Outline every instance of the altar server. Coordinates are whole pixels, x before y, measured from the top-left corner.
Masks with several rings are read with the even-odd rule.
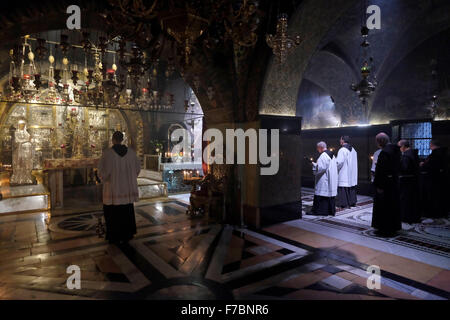
[[[338,153],[337,157],[338,181],[338,191],[336,200],[336,204],[338,207],[345,208],[355,206],[357,201],[356,188],[358,176],[357,157],[356,151],[350,144],[350,138],[347,136],[342,136],[340,140],[341,147]]]
[[[122,142],[124,137],[122,132],[116,131],[112,136],[113,147],[104,151],[98,167],[99,176],[103,184],[103,194],[104,214],[106,225],[106,238],[110,243],[119,244],[123,244],[131,240],[136,233],[136,226],[134,208],[133,203],[138,201],[139,197],[137,182],[137,178],[140,172],[140,162],[134,150],[123,145]]]
[[[419,190],[418,180],[419,168],[419,158],[415,150],[411,149],[409,141],[405,140],[401,140],[397,143],[402,153],[400,166],[399,179],[400,203],[401,217],[403,222],[411,224],[420,222],[419,197],[418,198]]]
[[[376,229],[376,234],[380,236],[387,237],[393,236],[397,231],[401,229],[401,222],[399,198],[398,178],[399,172],[401,154],[398,146],[391,143],[388,135],[384,133],[379,133],[376,137],[377,144],[382,148],[377,161],[375,172],[374,185],[376,189],[374,200],[372,222],[372,227]]]
[[[312,213],[314,215],[335,215],[335,198],[337,194],[337,182],[338,178],[337,173],[336,158],[333,153],[328,150],[325,142],[319,142],[317,145],[317,150],[320,154],[317,163],[312,162],[313,168],[313,173],[315,176],[315,192]]]

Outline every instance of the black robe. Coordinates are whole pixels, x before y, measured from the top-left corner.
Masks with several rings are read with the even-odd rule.
[[[119,244],[131,240],[137,232],[136,227],[135,214],[133,202],[129,204],[119,205],[103,205],[106,229],[106,239],[111,243]],[[126,146],[117,144],[112,147],[118,155],[122,157],[127,154],[128,150]]]
[[[420,217],[419,196],[418,198],[419,190],[418,178],[419,170],[419,160],[418,156],[414,150],[410,149],[403,153],[401,159],[399,179],[400,201],[400,208],[402,221],[408,223],[416,223],[420,222]]]
[[[401,221],[399,199],[398,176],[399,175],[400,161],[401,154],[398,146],[388,143],[382,150],[379,155],[375,172],[374,185],[376,189],[374,200],[372,222],[372,227],[376,229],[379,234],[387,236],[394,235],[396,231],[401,230]]]
[[[432,152],[424,162],[423,166],[421,168],[421,187],[422,209],[422,213],[425,217],[434,218],[446,218],[448,214],[448,202],[450,194],[449,187],[448,166],[447,149],[442,147],[432,151]]]

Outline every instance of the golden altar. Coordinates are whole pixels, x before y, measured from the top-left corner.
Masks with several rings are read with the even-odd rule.
[[[103,150],[111,145],[111,137],[113,132],[118,130],[123,132],[125,137],[124,144],[130,144],[134,140],[138,149],[142,139],[131,136],[129,130],[129,119],[120,110],[102,109],[69,105],[56,105],[32,103],[11,103],[1,102],[0,107],[0,188],[7,188],[3,192],[23,186],[36,186],[43,185],[49,190],[51,209],[64,206],[64,186],[70,186],[74,179],[67,179],[67,175],[76,176],[78,184],[72,186],[80,186],[80,182],[87,186],[98,184],[95,180],[95,169]],[[34,196],[32,191],[29,196]],[[81,175],[83,179],[77,179]]]

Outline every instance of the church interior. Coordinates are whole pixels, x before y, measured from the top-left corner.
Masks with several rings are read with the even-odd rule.
[[[417,300],[448,300],[450,296],[450,103],[450,2],[443,0],[167,0],[19,1],[0,2],[0,300]],[[106,202],[105,151],[119,145],[126,146],[127,155],[114,158],[118,162],[135,153],[140,170],[133,183],[137,184],[133,211],[134,235],[123,242],[112,242],[106,206],[119,204]],[[80,276],[72,288],[68,279],[74,266]],[[404,172],[406,161],[415,168]],[[124,180],[114,182],[119,189]]]

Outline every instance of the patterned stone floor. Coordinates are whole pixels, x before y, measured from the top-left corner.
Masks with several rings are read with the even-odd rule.
[[[108,244],[95,234],[95,224],[101,213],[99,208],[87,207],[82,210],[61,210],[50,215],[46,213],[0,216],[0,299],[284,299],[448,299],[450,288],[449,258],[438,247],[422,250],[418,244],[400,240],[381,240],[366,232],[364,221],[353,221],[351,211],[341,211],[337,217],[314,217],[306,215],[304,219],[276,225],[256,231],[219,225],[213,221],[187,219],[185,214],[188,198],[185,194],[166,199],[139,202],[136,207],[138,235],[128,246],[120,247]],[[81,268],[81,290],[69,290],[65,284],[69,275],[65,271],[72,264]],[[370,275],[366,270],[369,265],[379,265],[382,271],[381,289],[367,289],[367,279]],[[417,232],[416,238],[423,237],[429,241],[439,236],[448,237],[445,227],[442,233],[411,231],[405,237]],[[360,198],[359,211],[370,209],[370,199]],[[308,207],[309,190],[304,190],[305,211]],[[424,254],[434,258],[427,261],[421,261]],[[331,223],[323,219],[337,220],[343,224]],[[404,256],[399,248],[412,251]],[[362,225],[361,229],[346,227]],[[445,239],[437,243],[444,247]]]

